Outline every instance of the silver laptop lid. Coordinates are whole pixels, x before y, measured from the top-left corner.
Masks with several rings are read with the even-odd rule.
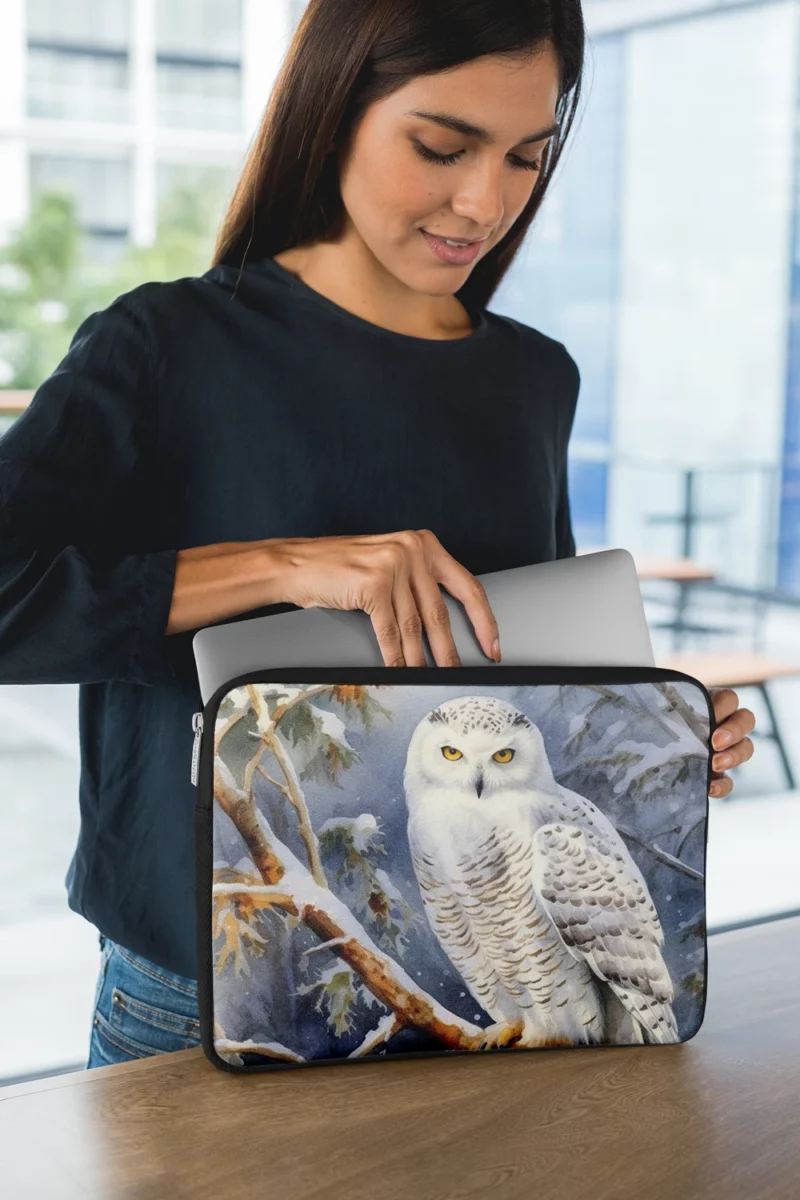
[[[655,662],[634,561],[627,549],[613,549],[479,575],[499,625],[502,665],[587,665],[652,666]],[[382,666],[383,661],[369,615],[361,611],[309,608],[210,626],[199,631],[192,640],[203,704],[224,682],[252,671],[279,666]],[[485,656],[461,603],[441,589],[450,615],[452,634],[463,665],[495,665]],[[424,636],[425,657],[430,666],[436,665]]]

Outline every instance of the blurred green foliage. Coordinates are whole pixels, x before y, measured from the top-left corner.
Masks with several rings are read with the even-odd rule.
[[[147,247],[127,242],[119,255],[111,261],[98,256],[81,228],[73,193],[55,186],[36,194],[27,220],[0,250],[0,388],[35,390],[65,356],[74,332],[88,314],[106,307],[118,296],[147,281],[159,281],[203,274],[210,266],[217,229],[224,213],[226,179],[218,169],[201,178],[201,184],[175,186],[160,204],[156,240]]]

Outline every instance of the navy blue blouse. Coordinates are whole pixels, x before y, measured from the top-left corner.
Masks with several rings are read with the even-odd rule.
[[[577,366],[563,344],[511,318],[483,310],[472,315],[476,331],[466,339],[428,340],[387,330],[344,310],[267,257],[238,269],[218,265],[201,276],[139,285],[81,322],[61,363],[39,387],[28,409],[0,440],[0,683],[80,683],[80,838],[66,878],[69,905],[107,936],[170,970],[196,978],[191,716],[201,705],[191,646],[193,631],[166,636],[177,550],[214,543],[288,536],[316,537],[429,527],[456,559],[475,574],[574,555],[565,466],[580,381]],[[282,603],[242,614],[237,619],[295,608]]]

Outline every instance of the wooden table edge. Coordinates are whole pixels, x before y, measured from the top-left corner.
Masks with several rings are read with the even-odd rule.
[[[202,1048],[197,1047],[186,1050],[174,1052],[167,1055],[156,1055],[132,1062],[121,1063],[89,1070],[81,1070],[0,1087],[0,1102],[41,1092],[99,1082],[114,1075],[127,1075],[133,1072],[145,1070],[164,1070],[188,1058],[205,1057]],[[759,937],[765,932],[774,932],[773,928],[787,923],[800,927],[800,913],[772,918],[767,918],[741,928],[708,934],[708,940],[715,942],[747,941]],[[209,1063],[209,1070],[215,1070]]]

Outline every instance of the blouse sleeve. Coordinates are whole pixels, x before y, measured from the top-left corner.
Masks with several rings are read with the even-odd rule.
[[[174,582],[176,550],[147,551],[144,533],[157,491],[155,380],[146,327],[124,295],[81,322],[61,363],[36,391],[30,405],[0,440],[0,683],[89,683],[115,679],[148,685],[175,676],[166,656],[166,630]]]
[[[563,347],[568,366],[566,389],[560,394],[560,423],[561,433],[559,457],[559,487],[556,511],[556,559],[571,557],[577,553],[571,521],[571,516],[568,481],[568,448],[574,421],[580,386],[580,374],[578,366],[565,347]]]

